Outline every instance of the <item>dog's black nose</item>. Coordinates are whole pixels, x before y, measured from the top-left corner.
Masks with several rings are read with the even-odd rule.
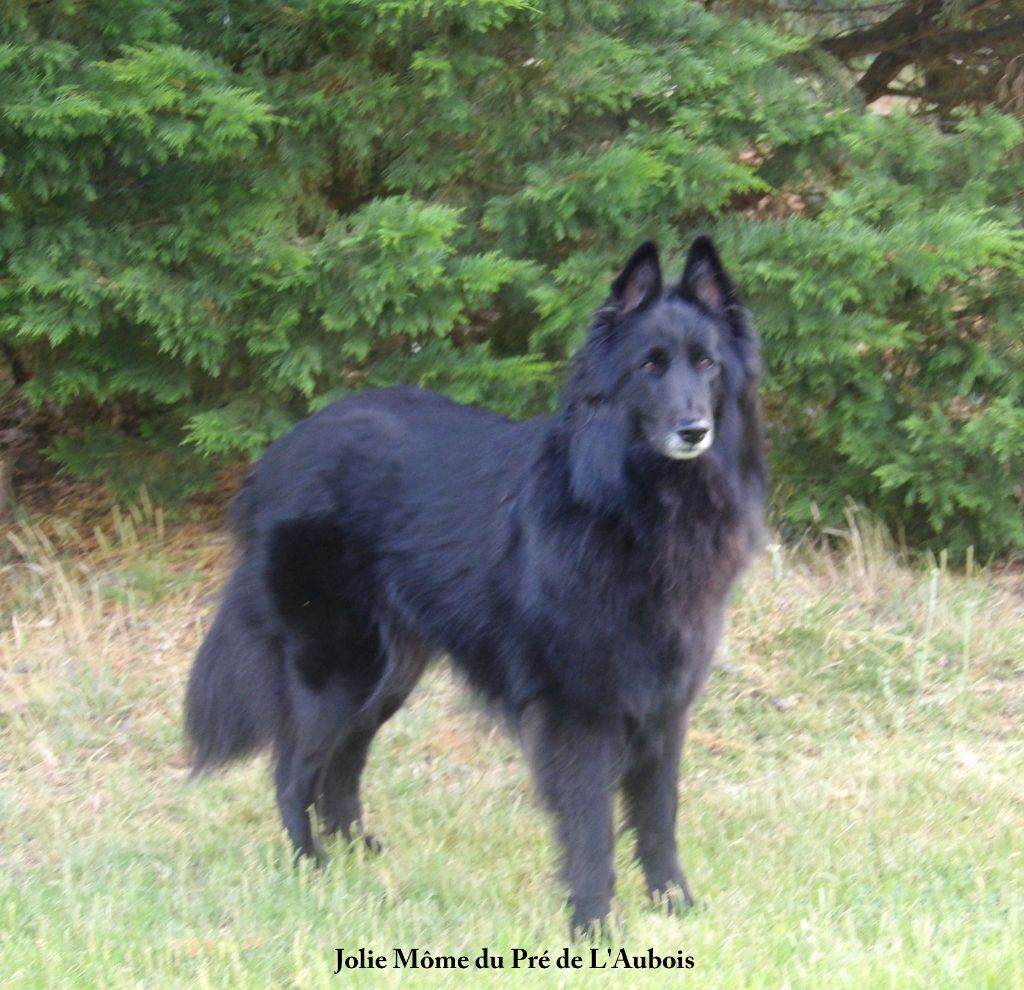
[[[706,436],[711,425],[705,420],[700,420],[681,424],[677,429],[677,433],[683,441],[692,446],[699,444]]]

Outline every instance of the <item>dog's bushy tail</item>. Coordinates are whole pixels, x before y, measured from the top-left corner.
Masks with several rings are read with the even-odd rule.
[[[186,695],[185,714],[186,730],[193,747],[193,773],[211,770],[269,744],[276,737],[286,716],[287,695],[281,649],[265,625],[267,612],[261,597],[263,593],[257,565],[251,553],[255,510],[253,476],[250,471],[231,507],[229,521],[242,555],[229,582],[214,623],[201,646],[191,672]]]
[[[286,716],[287,696],[283,663],[277,643],[264,627],[261,609],[251,596],[255,590],[247,577],[247,569],[243,564],[232,578],[216,618],[199,651],[189,679],[185,709],[186,731],[194,747],[193,764],[195,774],[213,769],[269,744],[277,735]]]

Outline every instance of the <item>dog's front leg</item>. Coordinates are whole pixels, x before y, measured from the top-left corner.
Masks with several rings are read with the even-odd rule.
[[[615,879],[613,860],[614,757],[616,740],[610,732],[599,724],[553,708],[548,702],[532,703],[521,719],[522,734],[540,792],[553,814],[564,857],[563,870],[570,892],[572,934],[591,936],[600,932],[609,914]]]
[[[663,901],[671,908],[689,907],[695,903],[678,859],[675,831],[676,824],[678,776],[681,751],[686,728],[686,713],[675,709],[665,715],[658,724],[650,726],[638,744],[623,779],[623,787],[628,825],[635,831],[638,858],[643,868],[650,896],[657,901]]]

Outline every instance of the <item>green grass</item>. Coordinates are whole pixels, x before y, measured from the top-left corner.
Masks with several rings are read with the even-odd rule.
[[[700,907],[680,918],[664,915],[647,903],[626,835],[620,837],[614,949],[694,957],[690,971],[560,970],[553,963],[566,945],[567,921],[551,837],[513,743],[482,716],[442,667],[427,677],[411,703],[381,733],[365,777],[369,825],[388,845],[381,858],[336,847],[326,870],[292,869],[262,759],[202,781],[189,780],[179,712],[188,667],[226,566],[226,544],[212,535],[152,533],[151,520],[121,518],[88,551],[65,549],[74,535],[22,527],[4,552],[0,644],[0,983],[7,987],[390,987],[405,981],[424,986],[654,986],[840,988],[1024,988],[1024,586],[1020,574],[963,576],[900,566],[891,552],[851,530],[847,555],[780,552],[759,562],[738,591],[721,657],[693,719],[681,782],[680,849]],[[394,949],[475,957],[486,947],[506,961],[502,971],[395,970]],[[336,948],[385,954],[388,969],[334,972]],[[549,970],[509,969],[515,947],[552,955]]]

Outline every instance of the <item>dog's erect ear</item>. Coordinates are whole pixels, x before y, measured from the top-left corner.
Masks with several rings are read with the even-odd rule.
[[[680,294],[685,298],[698,302],[714,313],[721,314],[737,302],[735,288],[726,273],[711,239],[705,235],[695,238],[690,248],[679,289]]]
[[[569,457],[571,490],[575,500],[594,509],[607,510],[622,506],[625,495],[625,461],[628,444],[628,436],[624,414],[609,404],[594,403],[577,410],[580,419],[569,439]]]
[[[612,285],[612,298],[618,303],[621,314],[624,315],[654,300],[661,294],[662,278],[657,249],[653,242],[647,241],[636,250]]]

